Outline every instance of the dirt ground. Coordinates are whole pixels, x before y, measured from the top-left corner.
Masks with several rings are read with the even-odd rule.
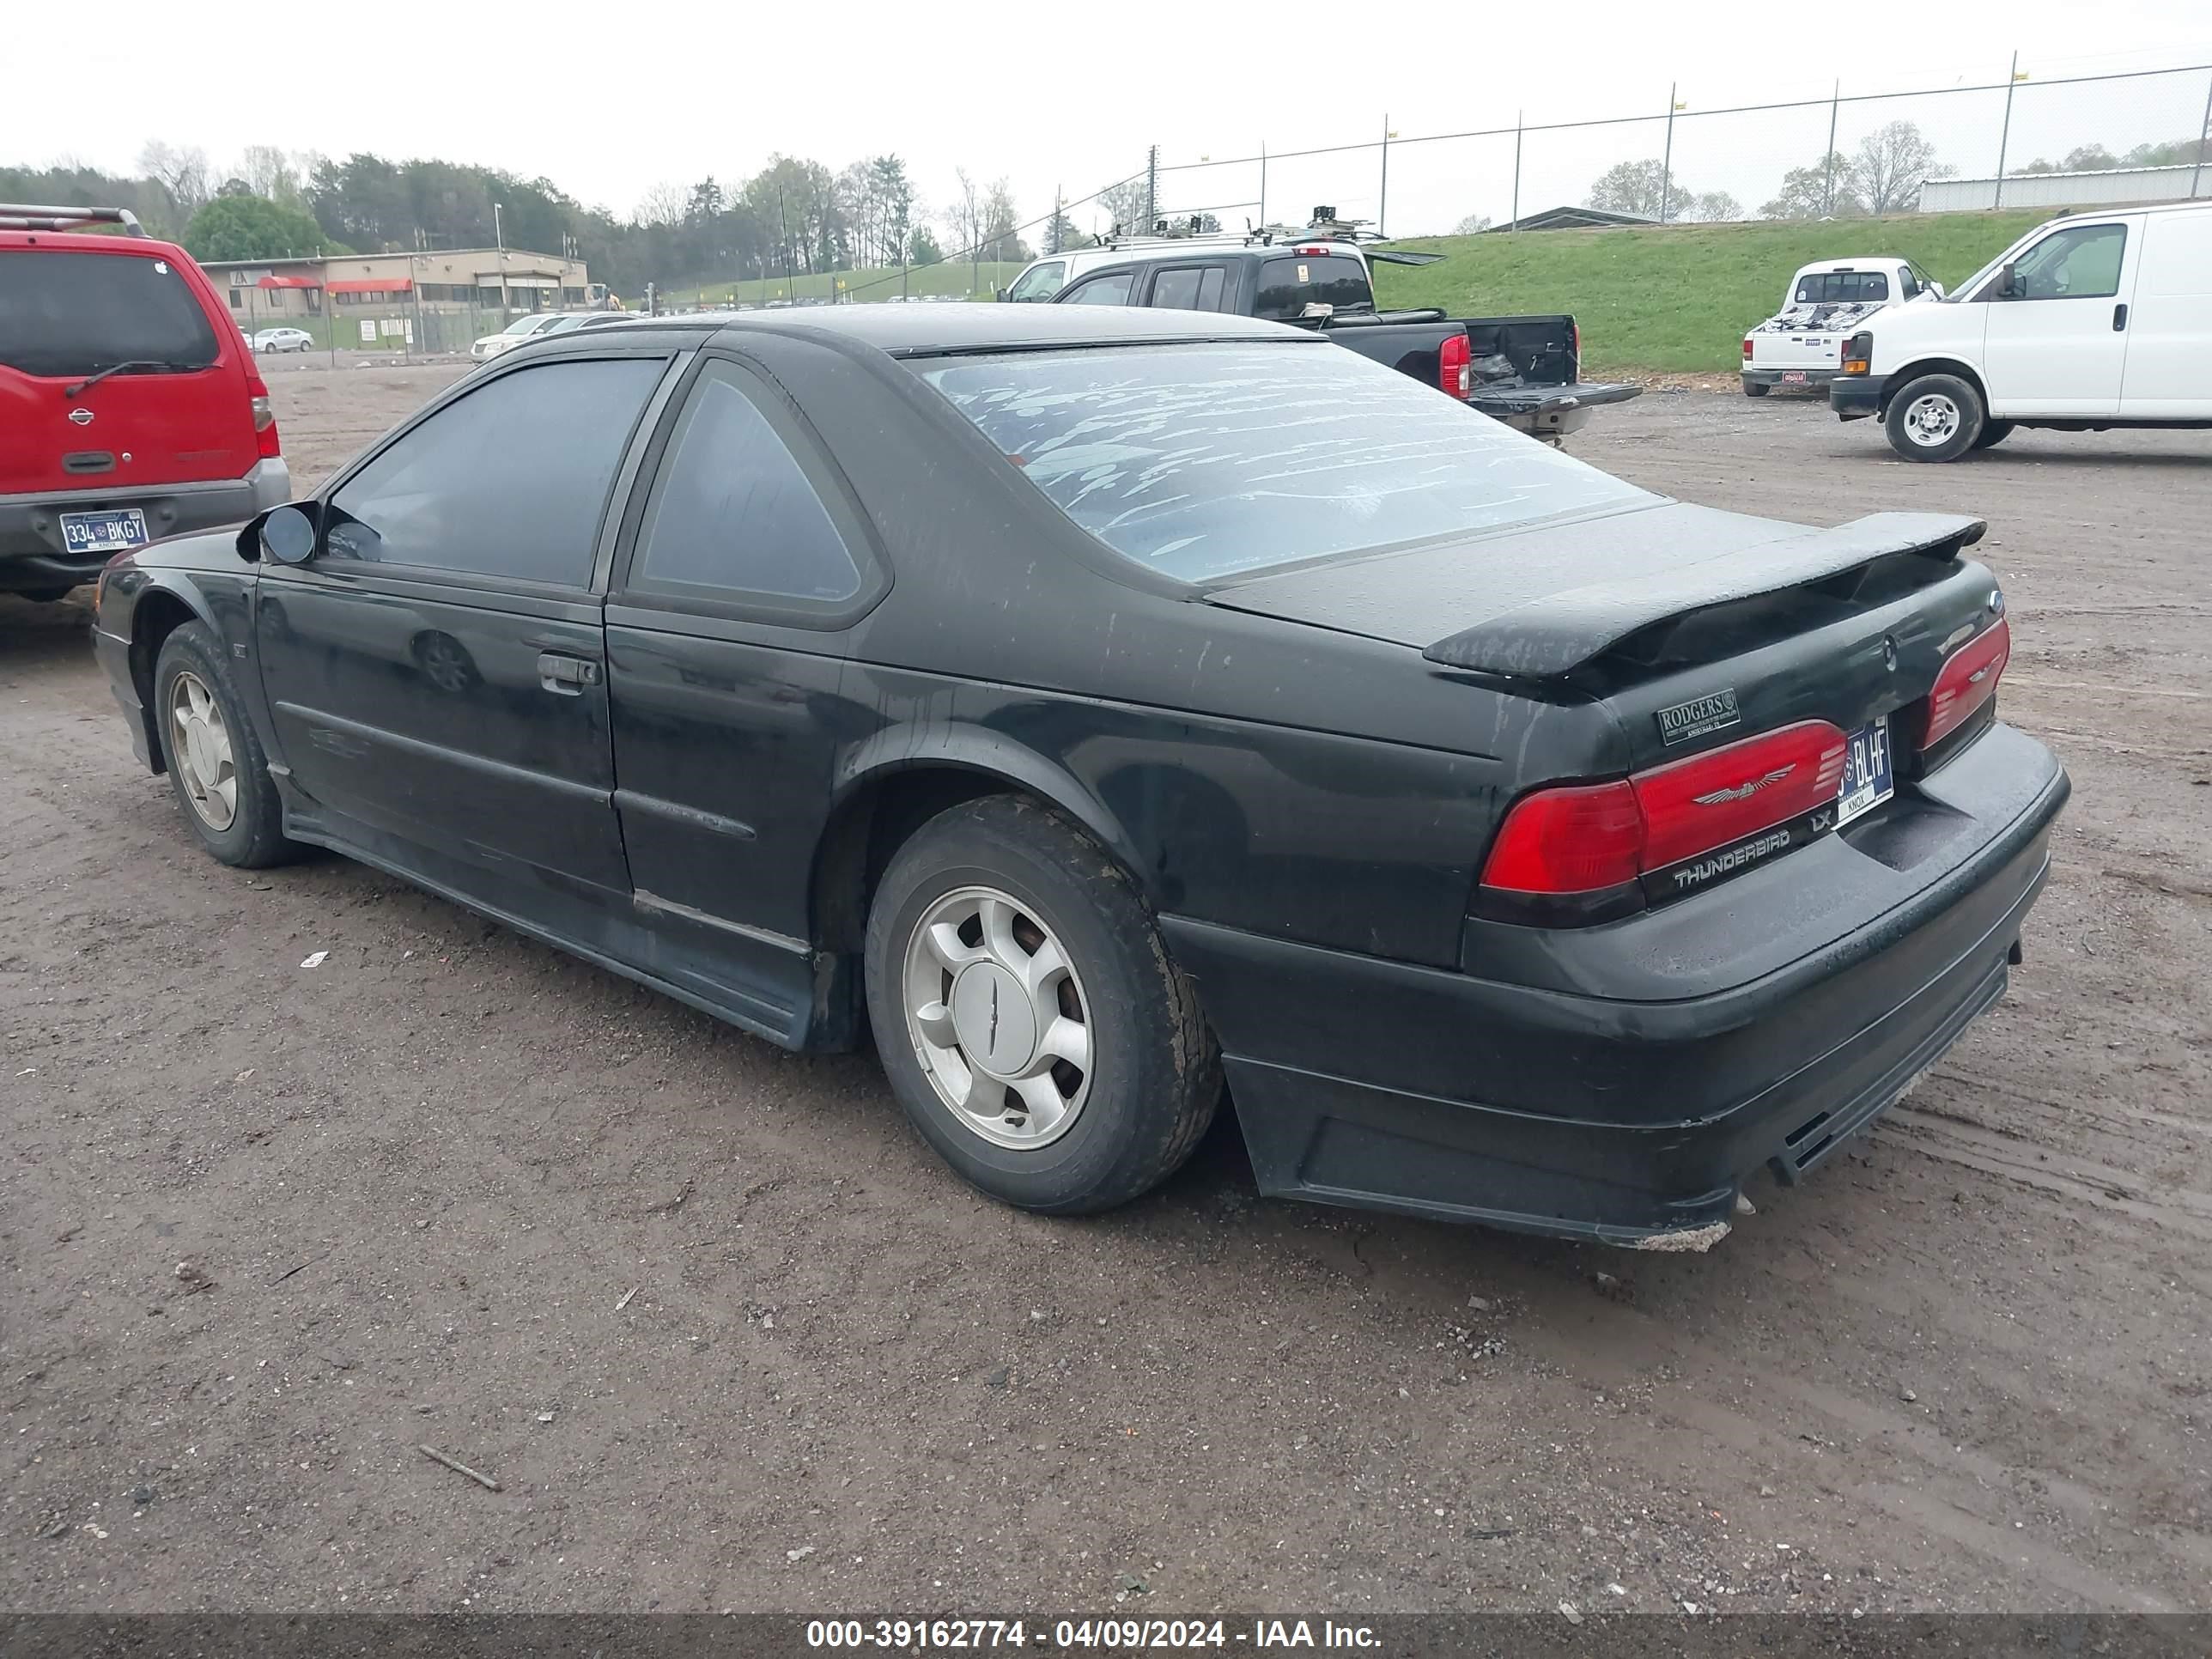
[[[0,600],[1,1419],[0,1604],[13,1609],[764,1609],[1057,1614],[1554,1609],[2164,1609],[2212,1602],[2212,434],[2021,434],[1971,464],[1913,467],[1805,399],[1654,392],[1575,441],[1586,459],[1686,499],[1825,524],[1896,506],[1984,514],[2019,640],[2003,712],[2061,751],[2077,786],[2010,994],[1881,1127],[1796,1190],[1756,1184],[1757,1210],[1710,1256],[1649,1257],[1260,1200],[1226,1119],[1186,1171],[1147,1202],[1092,1222],[1036,1220],[972,1196],[904,1127],[872,1059],[801,1060],[335,857],[249,877],[195,852],[164,782],[139,772],[86,643],[87,609]],[[302,488],[459,371],[313,362],[270,375]],[[497,1477],[496,1494],[424,1458],[422,1443]]]

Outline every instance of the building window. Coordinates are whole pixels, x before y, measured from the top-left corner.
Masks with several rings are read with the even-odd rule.
[[[228,304],[233,310],[242,308],[244,304],[244,291],[241,288],[233,287],[228,291]]]

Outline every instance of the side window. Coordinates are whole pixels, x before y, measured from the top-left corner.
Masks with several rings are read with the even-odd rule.
[[[1018,302],[1039,302],[1050,301],[1065,281],[1065,262],[1054,261],[1034,266],[1019,278],[1007,292],[1007,300]]]
[[[550,363],[500,376],[436,412],[370,461],[334,495],[325,544],[328,556],[579,586],[588,585],[600,520],[614,476],[638,415],[665,367],[658,357]]]
[[[702,373],[678,422],[643,520],[629,585],[678,597],[713,598],[753,594],[826,606],[853,599],[862,588],[861,571],[843,535],[796,456],[755,399],[774,394],[735,366],[713,362]]]
[[[1162,269],[1156,276],[1149,305],[1157,308],[1193,309],[1197,307],[1200,273],[1198,267]]]
[[[2109,298],[2117,295],[2127,233],[2124,224],[2069,227],[2045,239],[2014,262],[2014,299],[2031,301],[2071,298]]]
[[[1129,303],[1135,274],[1127,271],[1093,277],[1081,283],[1068,293],[1061,303],[1109,305],[1126,305]]]
[[[1224,267],[1207,266],[1203,271],[1200,286],[1197,309],[1218,312],[1221,307],[1221,298],[1224,283]]]

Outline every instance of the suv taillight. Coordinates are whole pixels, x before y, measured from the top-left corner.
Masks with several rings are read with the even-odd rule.
[[[1999,678],[2008,661],[2010,645],[2008,621],[2001,617],[1995,624],[1956,649],[1944,664],[1929,694],[1927,726],[1920,745],[1925,752],[1956,731],[1994,696]]]
[[[1754,355],[1754,343],[1751,337],[1747,336],[1742,340],[1741,346],[1742,358],[1747,362],[1753,359]]]
[[[1504,919],[1597,921],[1620,915],[1765,858],[1797,838],[1787,826],[1837,800],[1847,742],[1842,730],[1824,720],[1802,722],[1608,783],[1540,789],[1522,798],[1509,812],[1482,870],[1480,909]],[[1673,877],[1710,854],[1737,860],[1686,884]],[[1819,833],[1818,818],[1809,818],[1803,833]]]
[[[1463,400],[1470,395],[1472,386],[1471,343],[1465,332],[1443,340],[1439,353],[1439,386],[1449,394]]]
[[[1870,372],[1871,334],[1866,331],[1850,336],[1843,343],[1840,355],[1840,370],[1844,375],[1865,375]]]
[[[257,437],[258,455],[264,458],[274,458],[281,453],[280,441],[268,387],[256,370],[249,368],[247,378],[252,416]]]

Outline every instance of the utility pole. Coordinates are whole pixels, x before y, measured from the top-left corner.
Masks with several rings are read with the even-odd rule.
[[[1840,81],[1838,77],[1832,94],[1831,121],[1826,150],[1824,161],[1825,175],[1823,211],[1824,216],[1832,216],[1834,209],[1834,181],[1837,136],[1840,95]]]
[[[512,310],[503,238],[501,204],[494,202],[495,247],[499,256],[501,319],[503,327]]]
[[[1377,236],[1385,235],[1387,225],[1388,150],[1390,136],[1389,117],[1385,112],[1381,150],[1381,170],[1377,222]]]
[[[1992,209],[2001,208],[2008,141],[2009,126],[2016,84],[2022,78],[2017,68],[2018,53],[2015,50],[2012,56],[2008,84]]]
[[[1149,146],[1146,172],[1146,219],[1143,234],[1148,235],[1153,234],[1158,226],[1157,198],[1157,180],[1158,145]]]
[[[1062,187],[1056,183],[1053,216],[1049,228],[1050,246],[1047,251],[1054,256],[1062,252],[1060,233],[1062,210]]]
[[[1524,118],[1524,112],[1516,110],[1516,146],[1512,191],[1512,216],[1508,227],[1509,234],[1517,234],[1518,204],[1521,178]]]
[[[1666,136],[1662,159],[1662,192],[1658,218],[1662,226],[1668,222],[1671,189],[1671,149],[1674,113],[1678,106],[1676,97],[1677,83],[1670,83],[1666,123]]]
[[[2212,86],[2208,86],[2208,94],[2204,116],[2200,124],[2200,131],[2197,147],[2198,154],[2191,173],[2191,199],[2195,199],[2198,193],[2198,186],[2203,170],[2208,137],[2212,135]]]

